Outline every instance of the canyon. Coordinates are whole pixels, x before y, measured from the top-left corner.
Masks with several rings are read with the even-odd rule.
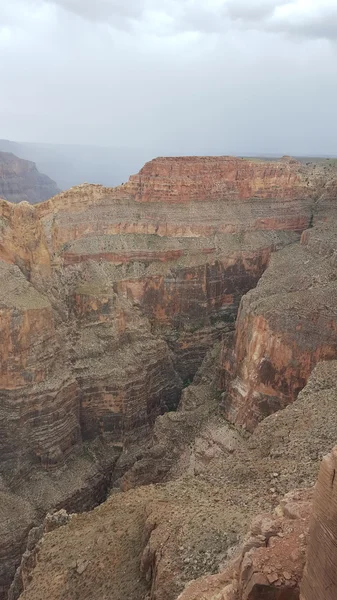
[[[1,316],[0,407],[0,599],[87,598],[170,600],[200,598],[296,600],[312,600],[325,582],[312,539],[323,540],[327,515],[326,487],[333,461],[325,458],[314,495],[312,490],[322,457],[336,444],[337,274],[336,248],[337,168],[333,161],[304,164],[287,156],[275,162],[227,157],[156,158],[117,189],[84,184],[38,204],[0,202],[0,312]],[[251,529],[248,546],[244,540],[252,519],[261,512],[266,517]],[[282,565],[288,543],[297,559]],[[307,542],[308,560],[300,591]],[[266,565],[275,553],[275,566]]]

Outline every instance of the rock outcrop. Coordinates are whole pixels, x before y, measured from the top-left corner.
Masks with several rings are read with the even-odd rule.
[[[331,453],[324,457],[320,470],[317,484],[315,490],[307,556],[307,561],[301,591],[301,600],[316,600],[320,599],[331,600],[336,599],[337,581],[336,567],[337,541],[337,497],[335,477],[337,466],[337,448],[335,447]]]
[[[143,527],[147,493],[143,490],[139,504],[132,495],[134,486],[188,473],[195,485],[195,495],[204,499],[201,513],[209,523],[210,537],[220,550],[192,568],[186,548],[177,557],[175,527],[188,497],[184,481],[168,493],[174,517],[159,530],[170,538],[165,557],[157,563],[160,551],[152,539],[146,573],[155,571],[153,599],[173,599],[187,581],[207,567],[216,569],[234,537],[240,535],[252,511],[261,505],[256,495],[249,511],[245,505],[233,533],[228,522],[239,489],[247,478],[269,481],[274,458],[258,475],[255,463],[265,451],[261,446],[247,461],[247,439],[233,433],[217,412],[218,396],[213,382],[201,373],[185,392],[179,412],[171,414],[178,406],[182,389],[191,383],[211,348],[222,341],[224,371],[243,380],[246,372],[250,375],[243,419],[247,426],[253,421],[255,394],[260,392],[254,372],[255,353],[248,362],[251,327],[240,329],[245,313],[255,315],[248,296],[241,306],[236,346],[236,363],[228,354],[241,297],[257,285],[275,250],[284,249],[280,256],[297,256],[316,256],[304,291],[313,285],[312,302],[327,303],[321,316],[311,318],[310,307],[304,310],[292,371],[283,375],[283,358],[272,354],[267,367],[261,368],[265,378],[275,371],[274,409],[293,401],[318,360],[334,358],[334,255],[324,223],[334,211],[336,173],[333,168],[302,164],[287,158],[269,163],[224,157],[155,159],[124,185],[111,189],[84,184],[38,205],[0,203],[0,358],[0,416],[1,452],[0,469],[4,494],[14,494],[28,504],[27,517],[13,527],[15,510],[4,529],[15,532],[16,540],[8,562],[4,553],[1,582],[4,598],[31,524],[37,524],[51,508],[90,509],[104,499],[112,482],[130,491],[130,505],[136,502],[139,525],[134,541]],[[228,479],[229,491],[223,491],[227,515],[217,516],[217,501],[210,496]],[[132,541],[129,546],[139,549],[124,559],[138,561],[147,544]],[[281,332],[293,335],[293,323],[280,319]],[[230,391],[226,410],[236,415],[235,398]],[[324,292],[314,281],[321,260]],[[283,281],[273,258],[270,269],[281,287]],[[297,244],[302,232],[316,221],[318,226],[302,236],[302,247]],[[186,530],[199,509],[186,513]],[[288,490],[285,485],[291,475],[285,473],[284,486],[280,477],[279,492]],[[124,544],[130,515],[117,544]],[[217,542],[217,531],[227,529],[223,543]],[[174,575],[166,576],[171,560],[175,561]],[[269,493],[262,509],[274,502],[273,493]],[[192,537],[195,542],[203,528],[201,521]],[[207,492],[197,481],[209,477]],[[124,586],[116,569],[116,590]],[[214,471],[207,475],[209,461],[214,461]],[[266,289],[267,274],[258,289]],[[276,370],[281,360],[281,384]],[[294,466],[294,484],[300,475]],[[311,341],[308,352],[302,339]],[[162,502],[154,489],[155,502]],[[135,582],[134,598],[140,591]],[[261,317],[269,323],[269,312]],[[210,405],[214,413],[209,425]],[[116,513],[117,527],[122,510]]]
[[[39,172],[36,167],[35,163],[19,158],[12,153],[0,152],[0,198],[3,198],[11,202],[18,203],[22,201],[27,201],[33,204],[49,199],[60,192],[55,182],[46,175]]]
[[[226,347],[223,355],[224,379],[223,385],[229,390],[224,395],[225,414],[230,421],[251,431],[262,418],[294,401],[298,393],[304,386],[315,364],[322,360],[329,360],[337,357],[337,263],[336,259],[337,231],[332,220],[331,226],[317,225],[303,233],[300,247],[296,247],[296,252],[290,247],[274,255],[270,265],[256,288],[243,297],[238,317],[234,351],[227,352]]]
[[[312,491],[300,490],[287,494],[276,508],[273,514],[263,514],[255,518],[247,535],[237,555],[223,571],[216,575],[201,578],[188,585],[183,593],[179,596],[178,600],[237,600],[298,600],[305,561],[307,540],[311,510]]]

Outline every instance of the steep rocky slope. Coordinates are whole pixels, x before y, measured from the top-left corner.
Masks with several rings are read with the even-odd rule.
[[[69,524],[43,536],[28,560],[23,561],[21,575],[25,590],[21,596],[22,600],[43,600],[47,589],[50,600],[73,599],[83,597],[94,600],[100,595],[117,600],[121,599],[182,600],[261,600],[297,600],[305,561],[312,493],[321,458],[328,450],[336,437],[337,362],[319,363],[296,401],[284,410],[265,419],[250,437],[239,436],[218,414],[206,419],[182,452],[179,469],[172,472],[167,483],[140,487],[122,493],[116,492],[102,505],[90,513],[74,516]],[[317,560],[317,534],[321,544],[321,524],[317,516],[313,530],[317,532],[309,556],[319,570],[321,562]],[[317,487],[315,497],[325,499]],[[185,429],[176,420],[176,429]],[[297,492],[287,492],[302,487]],[[179,597],[186,584],[186,591]]]
[[[332,214],[330,223],[316,226],[303,234],[300,247],[285,249],[274,256],[269,267],[256,288],[247,294],[242,302],[238,318],[234,351],[224,352],[223,358],[225,383],[230,391],[224,395],[225,414],[229,420],[252,430],[260,419],[292,402],[305,384],[311,371],[318,361],[337,357],[337,262],[336,258],[337,232]]]
[[[177,600],[257,600],[299,600],[300,588],[304,566],[311,508],[312,490],[297,490],[287,494],[273,512],[261,514],[254,519],[247,535],[239,549],[235,558],[219,574],[198,579],[187,585]]]
[[[2,492],[8,500],[14,492],[19,505],[26,502],[21,522],[9,500],[4,502],[1,581],[3,598],[14,574],[31,525],[39,523],[49,509],[64,507],[73,512],[91,508],[103,500],[112,482],[124,489],[172,477],[181,483],[164,488],[164,499],[172,509],[172,528],[190,496],[199,498],[203,505],[184,512],[186,524],[182,537],[189,531],[189,522],[199,522],[191,536],[195,545],[209,522],[210,540],[220,551],[190,564],[190,549],[177,556],[177,534],[171,532],[165,561],[177,560],[175,573],[164,586],[165,575],[149,576],[159,597],[180,592],[184,583],[199,573],[217,568],[227,549],[243,532],[253,511],[274,502],[273,493],[262,499],[259,485],[265,486],[274,463],[258,472],[254,455],[247,461],[247,438],[231,430],[218,413],[216,356],[207,352],[221,341],[221,371],[230,373],[220,379],[231,389],[225,400],[230,406],[235,359],[229,356],[234,323],[241,297],[257,284],[276,249],[285,256],[310,251],[309,233],[302,238],[302,249],[297,243],[302,232],[316,221],[321,224],[333,214],[336,174],[332,167],[304,165],[287,158],[272,163],[239,159],[207,158],[155,159],[124,185],[114,189],[84,185],[37,205],[1,203],[0,255],[1,365],[1,458],[0,467]],[[143,524],[145,506],[153,499],[162,506],[162,487],[130,491],[130,501]],[[325,259],[326,248],[332,248],[317,224],[317,253],[334,271],[332,255]],[[237,515],[237,485],[242,493],[252,479],[252,496]],[[121,543],[126,544],[125,524],[129,522],[122,507],[116,513],[116,527],[122,518]],[[144,558],[144,573],[156,570],[156,552],[149,551],[152,560]],[[318,353],[317,358],[334,358],[334,347],[327,333],[326,352]],[[219,499],[228,509],[219,516],[217,493],[225,485],[229,495]],[[316,361],[312,358],[295,390],[302,388]],[[185,391],[178,413],[167,412],[177,409],[182,389],[191,382],[206,357],[203,369]],[[124,584],[116,567],[116,600]],[[139,569],[139,554],[134,549],[134,573]],[[207,465],[214,453],[215,461],[209,476]],[[143,547],[133,536],[129,547]],[[134,598],[140,598],[140,586],[134,585]],[[287,476],[279,492],[289,490]],[[120,503],[121,497],[116,493],[110,502]],[[283,407],[296,394],[279,402]],[[325,266],[324,276],[329,279],[329,266]],[[320,261],[311,268],[320,270]]]
[[[11,202],[17,203],[23,201],[27,201],[34,204],[48,199],[60,192],[55,182],[46,175],[39,172],[34,163],[20,158],[11,153],[5,152],[0,152],[0,198],[4,198]]]
[[[337,512],[337,497],[335,479],[337,462],[337,446],[332,452],[324,458],[320,470],[314,498],[311,523],[309,534],[309,541],[306,566],[301,589],[301,600],[315,600],[320,597],[326,600],[332,600],[336,598],[337,580],[336,570]]]

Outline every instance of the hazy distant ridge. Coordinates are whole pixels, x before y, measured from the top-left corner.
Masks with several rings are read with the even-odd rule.
[[[54,180],[61,189],[65,190],[71,187],[85,182],[101,184],[110,187],[118,185],[128,180],[130,175],[138,172],[145,162],[153,158],[155,154],[150,150],[144,150],[121,148],[108,148],[92,146],[27,143],[22,143],[5,140],[0,140],[0,151],[11,152],[20,157],[35,162],[40,171],[46,173]]]

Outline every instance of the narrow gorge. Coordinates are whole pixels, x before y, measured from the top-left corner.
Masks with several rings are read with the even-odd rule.
[[[301,162],[286,156],[276,162],[226,157],[155,158],[117,189],[84,184],[36,205],[0,200],[0,524],[0,600],[55,600],[178,600],[331,600],[320,591],[326,585],[323,558],[333,553],[325,533],[335,497],[333,469],[335,453],[324,459],[314,493],[313,489],[322,459],[337,443],[337,167],[334,161]],[[336,593],[333,569],[327,574]],[[323,544],[318,558],[317,544]]]

